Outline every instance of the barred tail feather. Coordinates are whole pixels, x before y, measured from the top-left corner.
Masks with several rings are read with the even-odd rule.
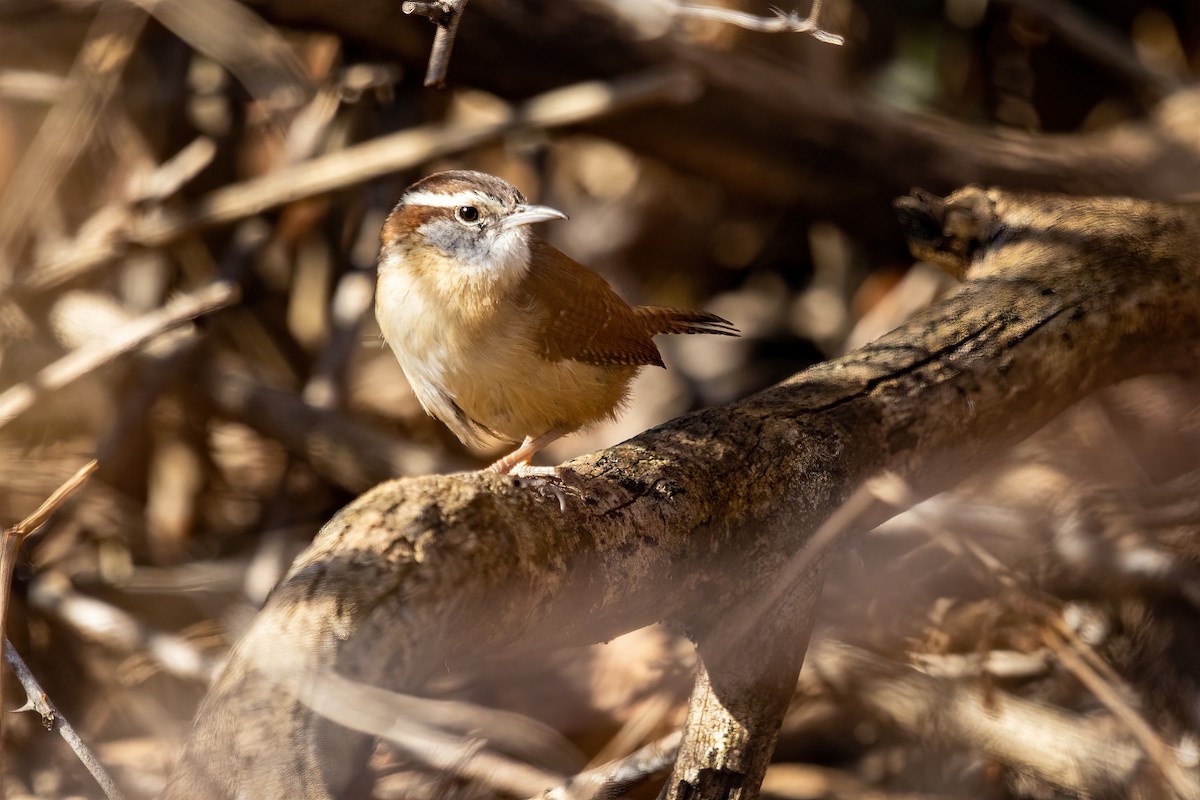
[[[739,336],[740,332],[731,322],[717,315],[706,312],[649,306],[639,306],[633,309],[651,335],[664,334],[713,334],[731,336]]]

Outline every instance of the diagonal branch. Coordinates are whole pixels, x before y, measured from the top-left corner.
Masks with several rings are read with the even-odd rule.
[[[278,677],[280,663],[306,677],[333,671],[360,683],[419,694],[431,676],[480,668],[481,657],[598,642],[660,620],[703,636],[759,595],[827,517],[872,476],[892,470],[921,496],[949,487],[1089,393],[1134,374],[1194,367],[1200,347],[1200,211],[1131,200],[1012,194],[969,187],[945,200],[917,194],[905,204],[901,219],[924,248],[962,254],[965,283],[930,309],[875,342],[736,403],[687,415],[615,447],[570,462],[586,489],[565,508],[512,477],[473,473],[405,479],[379,485],[340,512],[295,562],[211,688],[165,797],[335,796],[364,770],[371,742],[316,716]],[[774,693],[783,670],[736,659],[728,668],[707,659],[709,686],[719,701],[725,688],[759,684]],[[819,561],[794,589],[796,619],[777,647],[797,646],[813,614],[805,596],[820,584]],[[723,783],[749,799],[756,794],[755,763],[730,764]],[[764,718],[745,728],[754,736],[774,736]]]

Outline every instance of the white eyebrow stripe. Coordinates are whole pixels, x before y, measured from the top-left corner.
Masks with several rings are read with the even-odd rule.
[[[402,199],[405,205],[419,205],[435,207],[445,207],[452,208],[465,205],[471,205],[486,202],[489,198],[483,193],[471,189],[450,194],[445,194],[425,191],[411,192],[404,195]]]

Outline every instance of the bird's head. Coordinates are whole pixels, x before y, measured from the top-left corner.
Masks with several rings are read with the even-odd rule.
[[[433,174],[413,184],[406,190],[383,227],[380,263],[446,260],[449,268],[498,277],[527,271],[530,254],[528,225],[539,222],[567,218],[566,214],[552,208],[527,203],[520,191],[502,179],[481,172],[457,170]]]

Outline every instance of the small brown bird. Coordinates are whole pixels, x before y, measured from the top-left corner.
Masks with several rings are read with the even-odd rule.
[[[739,334],[730,322],[705,312],[627,305],[603,279],[531,233],[530,224],[568,217],[556,209],[530,204],[511,184],[485,173],[447,170],[410,185],[386,221],[381,234],[376,312],[379,325],[425,411],[445,423],[464,443],[479,446],[492,437],[524,443],[489,468],[498,473],[553,475],[553,470],[528,465],[534,454],[557,438],[607,418],[615,418],[627,396],[631,380],[642,365],[665,366],[651,336],[664,333]]]

